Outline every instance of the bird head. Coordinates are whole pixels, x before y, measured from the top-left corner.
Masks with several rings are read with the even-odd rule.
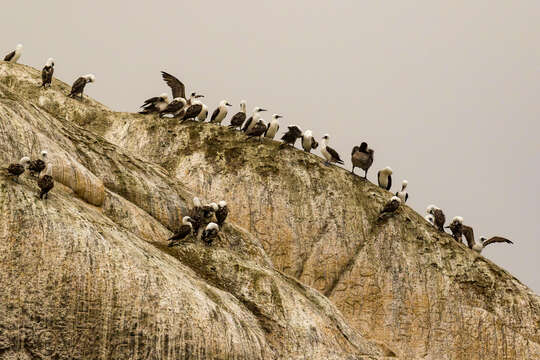
[[[283,118],[283,116],[278,114],[274,114],[272,115],[273,119],[277,119],[276,120],[280,118]]]
[[[426,220],[433,225],[435,220],[434,216],[431,214],[427,214],[425,217]]]
[[[395,196],[393,196],[390,201],[393,202],[401,203],[401,199],[399,197]]]
[[[193,225],[190,223],[194,220],[192,218],[188,216],[184,216],[182,220],[182,223],[185,225],[189,225],[189,226]]]
[[[46,66],[54,66],[54,59],[52,58],[48,58],[47,63],[46,61]]]
[[[312,137],[312,131],[310,130],[306,130],[303,134],[304,137]]]
[[[226,201],[222,200],[221,202],[220,200],[218,204],[219,208],[223,208],[227,206],[227,205]]]
[[[16,50],[20,50],[19,51],[23,49],[23,45],[21,44],[17,44],[16,49]]]
[[[408,183],[408,182],[407,180],[403,180],[402,183],[402,190],[403,190],[407,187]]]
[[[198,197],[194,197],[193,200],[193,205],[198,208],[202,207],[202,205],[200,199]]]
[[[388,175],[392,175],[393,172],[392,169],[388,166],[386,167],[381,171],[384,173]]]
[[[484,236],[481,236],[480,238],[480,242],[483,243],[488,239]]]
[[[88,83],[92,83],[95,82],[95,75],[93,74],[88,74],[84,76],[84,77]]]
[[[372,157],[374,154],[374,150],[370,148],[370,149],[367,150],[368,154],[370,154]]]
[[[47,159],[48,152],[46,150],[42,150],[40,154],[41,154],[41,157],[45,159],[46,157]]]
[[[214,230],[218,231],[219,230],[219,226],[215,223],[214,222],[210,222],[206,227],[206,230]]]
[[[267,111],[266,109],[258,107],[255,107],[253,111],[255,113]]]
[[[213,202],[209,204],[208,205],[215,211],[217,211],[219,209],[218,205],[214,202]]]
[[[463,224],[464,219],[462,218],[464,217],[459,216],[455,216],[452,220],[452,224]]]
[[[21,158],[19,162],[20,164],[25,166],[26,167],[30,162],[31,161],[29,157],[25,156]]]
[[[433,214],[433,212],[438,208],[434,205],[429,205],[426,210],[427,213],[429,214]]]
[[[368,145],[366,142],[362,142],[360,146],[359,147],[359,151],[360,151],[364,152],[367,151]]]

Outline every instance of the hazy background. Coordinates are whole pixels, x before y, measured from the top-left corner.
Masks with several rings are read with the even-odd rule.
[[[144,99],[168,90],[158,71],[165,70],[183,79],[188,91],[196,90],[204,94],[211,113],[221,98],[235,103],[232,112],[237,112],[239,100],[247,99],[249,112],[256,104],[271,110],[264,118],[268,121],[273,111],[284,115],[282,129],[291,122],[312,130],[318,139],[323,133],[331,134],[331,143],[346,160],[346,168],[350,170],[350,149],[365,139],[375,150],[375,161],[369,176],[374,182],[377,170],[389,164],[394,169],[394,192],[404,178],[409,179],[409,205],[424,215],[426,206],[433,203],[445,210],[448,219],[460,214],[475,230],[475,235],[503,235],[516,242],[513,246],[495,244],[483,251],[485,256],[505,268],[540,294],[539,227],[540,146],[538,141],[540,105],[540,1],[402,1],[384,2],[348,1],[197,1],[123,2],[23,1],[3,3],[0,48],[3,57],[19,42],[26,46],[20,62],[41,68],[48,57],[55,57],[55,76],[71,84],[78,75],[94,72],[98,81],[87,87],[87,93],[115,110],[136,111]]]

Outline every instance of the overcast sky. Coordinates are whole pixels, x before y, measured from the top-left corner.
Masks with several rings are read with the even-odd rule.
[[[282,126],[295,123],[319,136],[330,133],[331,143],[345,159],[349,170],[351,146],[366,140],[376,153],[370,178],[374,182],[377,170],[388,165],[394,169],[394,192],[403,178],[409,180],[409,204],[422,214],[431,202],[445,210],[448,219],[460,214],[474,228],[477,239],[481,234],[506,236],[515,242],[514,246],[495,244],[482,253],[540,293],[540,195],[540,146],[538,141],[540,106],[540,2],[536,0],[400,1],[251,1],[164,1],[157,2],[111,1],[13,1],[2,5],[0,49],[6,54],[20,42],[26,46],[20,62],[40,68],[49,56],[55,57],[55,76],[71,84],[78,75],[93,72],[98,81],[87,87],[87,93],[115,110],[136,111],[143,100],[169,90],[159,76],[162,69],[182,78],[189,92],[194,90],[206,95],[205,100],[211,112],[222,98],[232,102],[236,113],[240,99],[247,99],[249,111],[257,105],[274,112],[284,115]]]

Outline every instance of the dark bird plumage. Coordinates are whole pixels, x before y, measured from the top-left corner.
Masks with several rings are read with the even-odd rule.
[[[230,123],[229,128],[234,128],[232,129],[240,128],[246,119],[246,113],[242,112],[238,112],[231,118],[231,122]]]
[[[218,204],[218,209],[215,213],[216,219],[217,219],[217,223],[221,228],[223,224],[224,224],[229,212],[229,210],[226,202],[221,200]]]
[[[202,104],[197,102],[198,103],[194,103],[187,108],[185,113],[182,119],[182,122],[187,120],[194,119],[200,114],[203,108]]]
[[[9,53],[4,57],[4,61],[8,61],[9,62],[15,55],[15,50],[13,50],[13,51]]]
[[[354,146],[351,155],[351,161],[353,166],[352,168],[352,172],[354,175],[354,168],[358,167],[365,171],[364,178],[367,178],[367,173],[369,169],[373,163],[374,159],[374,150],[368,148],[367,143],[363,142],[360,146]]]
[[[182,225],[178,230],[172,237],[168,239],[170,242],[168,246],[170,247],[176,245],[181,240],[182,240],[192,233],[193,229],[193,227],[191,223],[191,219],[188,215],[183,218],[183,223]]]
[[[43,67],[41,75],[42,75],[42,87],[49,87],[51,86],[54,70],[54,62],[52,59],[48,59],[48,60],[45,66]]]
[[[202,239],[205,244],[207,245],[211,245],[213,241],[217,236],[219,232],[219,227],[216,223],[210,222],[206,227],[202,235]]]
[[[179,116],[184,108],[186,107],[187,103],[185,99],[181,98],[176,98],[167,105],[167,106],[164,110],[160,111],[159,116],[162,117],[165,115],[168,115]]]
[[[54,188],[54,180],[52,176],[52,164],[48,163],[46,173],[41,175],[39,179],[37,181],[38,186],[40,190],[39,198],[41,199],[45,198],[47,200],[49,191]]]
[[[458,216],[454,217],[452,221],[447,227],[451,230],[453,237],[457,242],[462,243],[463,229],[464,227],[463,222],[463,218],[462,218]]]
[[[401,201],[397,196],[393,196],[388,203],[386,203],[382,210],[381,210],[379,215],[379,219],[381,219],[394,213],[399,207],[401,203]]]
[[[474,231],[472,227],[466,225],[462,225],[462,233],[466,239],[467,245],[472,250],[475,244]]]
[[[67,96],[73,98],[78,95],[80,95],[81,100],[82,99],[84,90],[87,83],[94,82],[95,78],[93,74],[90,74],[80,77],[73,83],[70,94]]]
[[[427,209],[427,213],[433,215],[435,219],[434,223],[438,230],[444,232],[444,228],[445,220],[446,220],[444,212],[439,208],[433,205],[430,205]]]
[[[247,137],[248,135],[248,139],[250,138],[259,137],[259,140],[262,141],[262,138],[261,138],[264,134],[267,128],[263,120],[259,120],[251,129],[246,132]]]
[[[302,132],[300,128],[295,125],[290,125],[292,126],[288,126],[288,129],[286,133],[282,135],[281,140],[284,142],[280,145],[280,149],[287,145],[294,146],[297,139],[302,137]]]
[[[167,73],[163,71],[161,71],[162,77],[163,79],[171,89],[172,93],[172,98],[178,98],[180,97],[185,99],[186,98],[185,93],[185,87],[183,83],[178,79],[172,75]]]

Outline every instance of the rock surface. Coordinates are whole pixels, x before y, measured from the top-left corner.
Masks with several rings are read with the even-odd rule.
[[[209,248],[193,237],[178,247],[168,248],[166,240],[177,226],[195,194],[160,165],[138,158],[138,153],[123,149],[80,126],[109,116],[130,118],[125,114],[116,114],[90,99],[81,101],[65,98],[68,87],[54,79],[52,89],[39,90],[39,71],[25,66],[0,63],[0,162],[6,165],[26,155],[36,158],[41,149],[48,149],[56,183],[47,200],[38,200],[36,180],[26,173],[15,183],[3,172],[0,177],[0,359],[383,359],[396,357],[385,345],[370,341],[348,325],[341,314],[327,298],[288,275],[277,271],[257,238],[232,222],[225,225],[216,243]]]
[[[7,105],[3,100],[0,115],[4,119],[5,111],[17,112],[19,106],[32,114],[14,122],[8,136],[21,145],[29,141],[23,130],[31,122],[37,136],[65,157],[76,156],[81,165],[103,181],[106,190],[103,207],[98,209],[66,195],[61,204],[90,207],[91,212],[79,216],[94,227],[110,221],[114,223],[116,240],[99,232],[95,243],[110,242],[122,250],[104,254],[92,271],[125,278],[120,284],[115,281],[108,290],[140,285],[141,278],[128,279],[142,267],[146,276],[153,278],[164,272],[177,277],[190,275],[190,279],[218,289],[234,300],[242,314],[229,310],[229,319],[255,330],[249,332],[242,327],[243,336],[235,349],[237,358],[286,358],[300,357],[303,350],[308,358],[353,358],[360,356],[392,356],[392,351],[404,359],[540,359],[540,299],[506,271],[435,230],[410,208],[404,206],[397,215],[383,222],[376,222],[378,212],[391,194],[339,168],[323,166],[320,158],[292,149],[279,150],[276,142],[247,141],[241,134],[214,125],[193,123],[181,125],[175,120],[113,112],[87,98],[81,103],[65,99],[59,91],[67,91],[65,85],[55,80],[53,89],[43,93],[33,90],[38,82],[36,71],[27,67],[1,64],[0,71],[2,97],[13,98]],[[219,249],[207,249],[197,244],[190,244],[171,252],[163,247],[163,240],[178,221],[192,193],[214,200],[225,199],[231,206],[231,222],[245,229],[227,227]],[[185,308],[194,295],[185,295],[189,300],[162,297],[159,286],[151,282],[153,289],[138,290],[174,312]],[[117,252],[122,253],[126,236],[127,246],[136,238],[149,247],[139,251],[141,258],[128,259],[141,262],[126,269],[125,260],[118,262],[111,256]],[[152,325],[143,332],[156,335],[155,318],[170,320],[174,315],[160,313],[154,304],[150,322],[136,321],[138,327]],[[206,299],[191,309],[204,314],[201,329],[216,326],[203,311],[209,307]],[[169,294],[179,291],[186,293],[186,287],[175,278],[166,287]],[[69,231],[51,229],[48,240],[59,246],[65,243],[54,237]],[[22,156],[23,150],[11,149],[9,142],[5,148],[10,160]],[[87,227],[78,228],[68,242],[78,244]],[[335,304],[345,319],[318,293],[302,284],[316,288]],[[273,288],[289,294],[288,301],[276,300]],[[276,302],[292,306],[295,310],[276,312]],[[177,267],[168,268],[170,263],[155,265],[153,256],[166,259]],[[321,335],[311,336],[306,323],[314,323]],[[76,263],[72,269],[87,271],[88,263]],[[77,210],[58,206],[60,210],[74,216]],[[95,223],[91,216],[95,212],[105,217]],[[85,288],[94,289],[93,280],[85,279]],[[77,253],[91,254],[95,249],[77,249]],[[129,301],[123,299],[119,306],[124,312]],[[62,131],[63,137],[57,136],[51,124]],[[33,282],[29,290],[44,289]],[[190,333],[189,339],[199,339],[198,334]],[[257,307],[247,305],[258,298]],[[219,321],[220,326],[229,326],[228,321]],[[34,107],[45,115],[33,114]],[[116,323],[109,313],[108,322]],[[215,272],[212,266],[226,270]]]

